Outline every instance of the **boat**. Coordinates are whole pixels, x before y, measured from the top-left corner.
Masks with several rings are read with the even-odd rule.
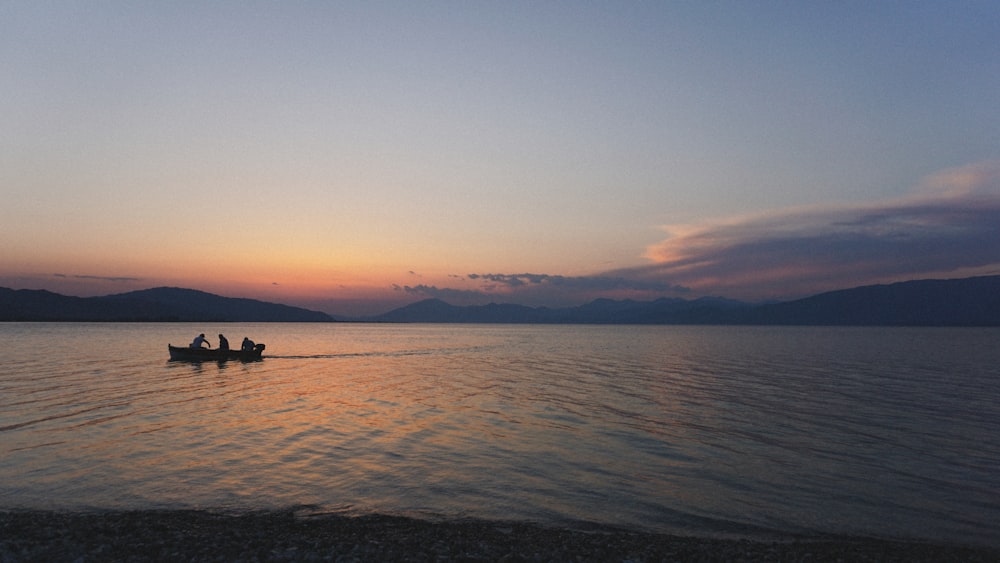
[[[226,361],[230,360],[245,361],[258,361],[262,359],[262,353],[265,348],[265,344],[256,344],[252,350],[245,351],[237,349],[230,349],[226,350],[214,349],[183,347],[178,347],[168,344],[168,348],[170,360],[179,361]]]

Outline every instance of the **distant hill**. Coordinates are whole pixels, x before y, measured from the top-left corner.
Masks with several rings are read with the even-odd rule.
[[[818,325],[951,326],[1000,326],[1000,275],[960,279],[910,281],[884,285],[874,285],[829,292],[798,300],[761,306],[744,312],[734,321],[750,324]]]
[[[335,320],[327,314],[300,308],[248,299],[229,298],[190,289],[163,287],[107,296],[85,298],[66,296],[42,290],[14,290],[0,287],[0,321],[124,321],[147,322],[165,321],[186,322],[327,322]]]
[[[647,301],[599,299],[580,306],[563,308],[530,307],[512,304],[493,304],[477,306],[455,306],[436,299],[420,301],[377,316],[350,319],[355,321],[409,323],[512,323],[814,325],[897,326],[1000,326],[1000,275],[949,280],[922,280],[833,291],[794,301],[756,305],[719,298],[681,299],[669,298]],[[162,287],[108,296],[85,298],[65,296],[42,290],[16,290],[0,288],[0,321],[141,321],[230,322],[329,322],[335,320],[325,313],[249,299],[229,298],[189,289]]]
[[[357,319],[374,322],[486,323],[664,324],[821,325],[894,326],[1000,326],[1000,275],[950,280],[923,280],[868,286],[829,292],[789,302],[755,305],[720,298],[682,299],[660,299],[648,302],[599,299],[581,306],[565,308],[537,308],[507,304],[459,307],[436,299],[424,300],[377,316]]]
[[[607,299],[599,299],[580,306],[564,308],[529,307],[511,304],[492,304],[477,306],[454,306],[438,299],[428,299],[399,308],[384,314],[359,320],[377,322],[484,323],[539,323],[562,324],[654,324],[699,322],[750,307],[745,303],[717,298],[704,298],[692,300],[662,298],[651,302],[627,300],[619,301]]]

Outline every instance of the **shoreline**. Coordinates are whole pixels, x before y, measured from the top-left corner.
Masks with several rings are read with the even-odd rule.
[[[732,561],[999,561],[1000,549],[914,541],[853,537],[792,537],[771,541],[756,539],[721,539],[671,535],[606,527],[579,529],[550,527],[532,523],[473,520],[432,521],[389,515],[350,516],[326,514],[301,516],[292,510],[231,514],[194,510],[149,510],[70,512],[35,510],[0,510],[0,563],[28,561],[428,561]]]

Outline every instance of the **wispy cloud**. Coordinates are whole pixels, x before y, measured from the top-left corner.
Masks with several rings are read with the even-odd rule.
[[[396,286],[396,290],[462,304],[490,300],[553,305],[577,303],[598,297],[631,298],[710,295],[747,299],[792,298],[828,290],[924,277],[953,277],[1000,272],[1000,162],[989,162],[948,170],[925,179],[908,197],[863,205],[779,209],[767,213],[664,227],[670,237],[646,250],[649,265],[581,276],[530,273],[508,274],[500,273],[453,275],[457,288],[424,285]]]
[[[68,274],[54,273],[53,277],[64,279],[99,281],[112,282],[136,282],[141,281],[142,278],[121,276],[102,276],[90,275]]]
[[[481,291],[451,288],[444,288],[431,285],[419,284],[414,286],[393,284],[392,287],[394,291],[400,292],[414,296],[429,298],[435,298],[444,300],[454,304],[477,303],[489,297]]]
[[[930,277],[994,268],[1000,271],[1000,163],[989,162],[946,171],[925,180],[911,197],[867,205],[818,207],[778,210],[770,213],[699,224],[665,227],[672,236],[648,249],[647,254],[653,265],[614,272],[620,276],[638,279],[665,280],[691,287],[697,291],[746,297],[778,297],[922,276]]]
[[[438,298],[454,304],[472,304],[493,301],[510,301],[524,304],[556,306],[574,304],[600,296],[621,297],[654,297],[666,294],[687,293],[687,288],[653,279],[631,279],[619,276],[568,276],[530,273],[510,274],[493,273],[483,274],[472,273],[463,276],[455,275],[448,276],[467,287],[460,288],[426,285],[406,286],[394,285],[394,290],[417,296]]]
[[[542,274],[524,273],[520,274],[467,274],[467,278],[474,281],[480,280],[493,290],[502,286],[513,288],[549,287],[570,290],[603,291],[630,290],[651,291],[685,291],[686,288],[658,280],[651,280],[631,279],[620,276],[569,276]]]

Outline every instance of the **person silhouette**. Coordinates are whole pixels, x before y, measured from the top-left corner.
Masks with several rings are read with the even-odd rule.
[[[196,348],[200,349],[203,345],[208,348],[211,348],[207,341],[204,333],[200,333],[197,337],[196,336],[190,345],[190,348]]]

